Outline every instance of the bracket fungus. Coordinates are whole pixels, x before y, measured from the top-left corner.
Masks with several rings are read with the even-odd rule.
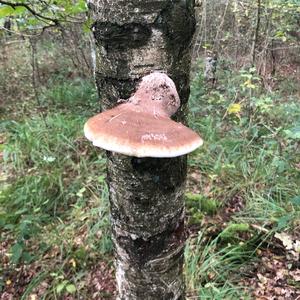
[[[89,119],[84,126],[84,131],[86,138],[93,142],[94,145],[103,149],[135,157],[155,157],[164,158],[180,156],[191,152],[202,145],[203,141],[195,132],[182,124],[174,121],[170,118],[178,109],[180,105],[180,100],[174,82],[166,74],[158,72],[154,72],[142,78],[137,90],[125,103],[120,104]]]

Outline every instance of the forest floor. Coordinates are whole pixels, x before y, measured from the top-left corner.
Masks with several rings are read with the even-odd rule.
[[[300,73],[296,66],[284,65],[268,83],[253,68],[234,70],[230,61],[222,60],[219,65],[217,84],[212,87],[204,83],[201,60],[195,64],[189,109],[189,123],[205,140],[204,146],[188,157],[189,168],[186,197],[188,239],[185,254],[185,271],[188,299],[244,299],[291,300],[300,299]],[[33,82],[28,46],[25,42],[8,47],[1,55],[0,84],[1,91],[0,126],[0,300],[77,299],[114,299],[115,293],[112,248],[109,229],[108,191],[105,181],[105,153],[91,145],[83,136],[82,128],[85,120],[100,110],[93,80],[77,71],[67,58],[61,55],[55,47],[41,46],[37,54],[39,71]]]

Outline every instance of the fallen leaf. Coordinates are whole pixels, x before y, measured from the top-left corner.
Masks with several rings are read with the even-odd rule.
[[[267,278],[261,274],[258,273],[257,276],[260,282],[264,284],[267,284],[268,280],[268,278]]]
[[[291,271],[290,274],[294,281],[295,280],[296,282],[300,282],[300,270],[299,269],[295,271]]]
[[[284,233],[277,233],[273,236],[276,238],[281,241],[284,247],[288,250],[292,250],[293,248],[293,241],[292,239],[288,234]]]

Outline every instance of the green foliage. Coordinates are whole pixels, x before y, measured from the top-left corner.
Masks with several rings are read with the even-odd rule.
[[[6,123],[5,129],[8,133],[9,141],[4,153],[4,157],[7,162],[13,161],[15,170],[24,171],[27,167],[36,168],[41,166],[45,167],[45,171],[53,163],[56,165],[60,165],[64,160],[68,160],[73,157],[66,157],[61,155],[64,153],[70,153],[70,155],[78,155],[77,149],[73,147],[73,142],[82,135],[82,125],[85,119],[80,117],[57,114],[49,115],[44,119],[41,117],[36,117],[21,123],[14,122]],[[64,141],[63,145],[60,143]]]
[[[18,7],[14,8],[10,6],[4,5],[2,6],[0,6],[0,18],[3,18],[11,16],[21,16],[26,10],[26,8],[24,7]]]
[[[41,28],[45,26],[53,25],[57,25],[56,21],[61,24],[68,22],[72,22],[79,15],[87,11],[86,0],[59,0],[51,1],[53,0],[41,1],[35,0],[28,3],[27,1],[19,0],[16,5],[8,5],[0,4],[0,18],[6,18],[11,16],[15,17],[18,25],[18,29],[24,30],[27,29],[37,29]]]
[[[41,98],[42,98],[42,103],[44,106],[51,107],[51,110],[55,111],[56,109],[62,110],[64,109],[73,114],[90,114],[93,108],[96,112],[99,108],[99,105],[96,94],[95,86],[93,82],[88,80],[85,80],[81,78],[76,78],[76,79],[67,81],[62,78],[56,77],[55,80],[51,80],[48,84],[50,88],[45,88]]]
[[[67,291],[65,292],[72,294],[76,292],[76,288],[74,284],[70,284],[68,280],[64,280],[56,286],[56,291],[58,294],[62,294],[63,291]]]
[[[199,210],[203,213],[205,214],[212,215],[216,212],[219,205],[217,201],[213,199],[209,199],[202,195],[196,194],[186,193],[185,196],[185,202],[188,209],[195,210],[193,209]]]
[[[284,131],[285,134],[288,139],[297,140],[299,141],[300,139],[300,126],[295,126],[297,127],[293,127]]]
[[[300,189],[298,124],[300,115],[298,92],[300,87],[294,86],[287,92],[284,86],[278,85],[272,93],[262,89],[262,81],[254,69],[245,69],[241,71],[232,71],[230,61],[222,61],[218,74],[219,81],[216,88],[207,87],[204,83],[201,69],[203,65],[199,61],[199,72],[192,83],[192,90],[190,100],[190,126],[199,132],[205,144],[189,158],[190,169],[198,174],[199,181],[192,187],[210,196],[189,194],[186,198],[188,211],[195,218],[189,223],[196,224],[201,220],[201,227],[196,239],[190,239],[186,252],[186,262],[185,269],[189,290],[201,299],[217,299],[250,298],[249,293],[240,281],[242,277],[245,264],[257,259],[256,250],[263,244],[272,243],[272,237],[274,233],[286,230],[294,231],[299,221],[300,211],[299,199]],[[203,199],[218,199],[212,211],[224,221],[220,224],[213,218],[202,213],[198,215],[199,210],[198,202],[202,203]],[[292,95],[291,91],[298,91]]]
[[[3,150],[6,169],[13,175],[14,179],[7,182],[0,193],[0,228],[7,235],[15,235],[16,241],[9,250],[11,264],[29,263],[37,259],[55,245],[62,245],[66,256],[75,255],[78,264],[87,262],[87,255],[86,250],[74,249],[71,242],[76,237],[77,229],[83,226],[89,226],[89,233],[86,238],[91,250],[97,253],[109,254],[112,249],[108,231],[109,224],[107,199],[108,195],[103,175],[99,177],[98,172],[104,170],[105,162],[100,153],[83,138],[83,125],[89,115],[94,112],[96,106],[95,87],[84,79],[64,82],[62,87],[56,83],[43,93],[45,106],[54,102],[47,115],[41,116],[34,116],[18,121],[7,121],[2,123],[0,131],[5,132],[7,140]],[[68,282],[62,287],[64,292],[73,293],[75,286]],[[102,231],[102,238],[95,241],[95,237]],[[102,191],[101,200],[97,198],[98,191]],[[66,243],[68,235],[70,243]],[[59,220],[65,220],[63,225]]]
[[[220,247],[218,238],[209,241],[205,236],[205,232],[201,231],[198,235],[196,239],[190,239],[186,247],[185,252],[186,261],[185,266],[185,271],[187,283],[190,290],[201,299],[232,299],[237,297],[245,299],[249,299],[246,288],[239,287],[237,284],[239,282],[238,271],[242,266],[252,259],[251,250],[252,246],[247,244],[228,245],[222,248]]]
[[[82,79],[66,81],[60,86],[57,81],[49,81],[50,88],[42,92],[43,107],[50,107],[43,116],[33,110],[30,117],[25,116],[15,121],[2,122],[0,132],[5,133],[7,143],[2,147],[6,172],[12,176],[0,189],[0,222],[1,240],[11,240],[11,245],[7,250],[11,269],[31,263],[43,263],[44,257],[51,257],[57,251],[58,258],[47,263],[34,276],[24,292],[21,299],[27,299],[35,289],[44,281],[48,281],[48,288],[43,297],[56,298],[79,293],[84,296],[90,287],[86,286],[84,277],[99,260],[111,261],[112,245],[109,228],[108,190],[105,181],[105,160],[101,151],[92,146],[83,136],[83,125],[89,115],[94,114],[97,107],[94,85],[89,81]],[[7,278],[0,276],[0,286],[5,287]],[[5,271],[0,265],[0,273]]]
[[[289,39],[294,39],[288,33],[293,30],[297,30],[297,23],[299,12],[300,12],[299,7],[299,0],[279,0],[271,1],[267,1],[265,10],[272,10],[273,12],[271,16],[274,23],[274,38],[281,40],[285,42]]]
[[[222,240],[226,240],[229,241],[238,238],[238,234],[240,233],[249,232],[250,228],[249,224],[243,223],[239,223],[241,224],[230,224],[221,232],[219,236]]]

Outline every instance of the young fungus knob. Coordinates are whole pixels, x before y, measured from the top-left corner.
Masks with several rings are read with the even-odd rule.
[[[129,98],[128,102],[119,105],[114,108],[101,113],[89,119],[84,127],[85,136],[96,146],[106,150],[116,152],[130,156],[141,157],[159,157],[163,158],[180,156],[191,152],[202,145],[203,141],[195,132],[185,126],[170,119],[170,116],[176,112],[180,105],[179,97],[174,82],[165,74],[159,72],[155,72],[144,77],[138,87],[136,93]]]

